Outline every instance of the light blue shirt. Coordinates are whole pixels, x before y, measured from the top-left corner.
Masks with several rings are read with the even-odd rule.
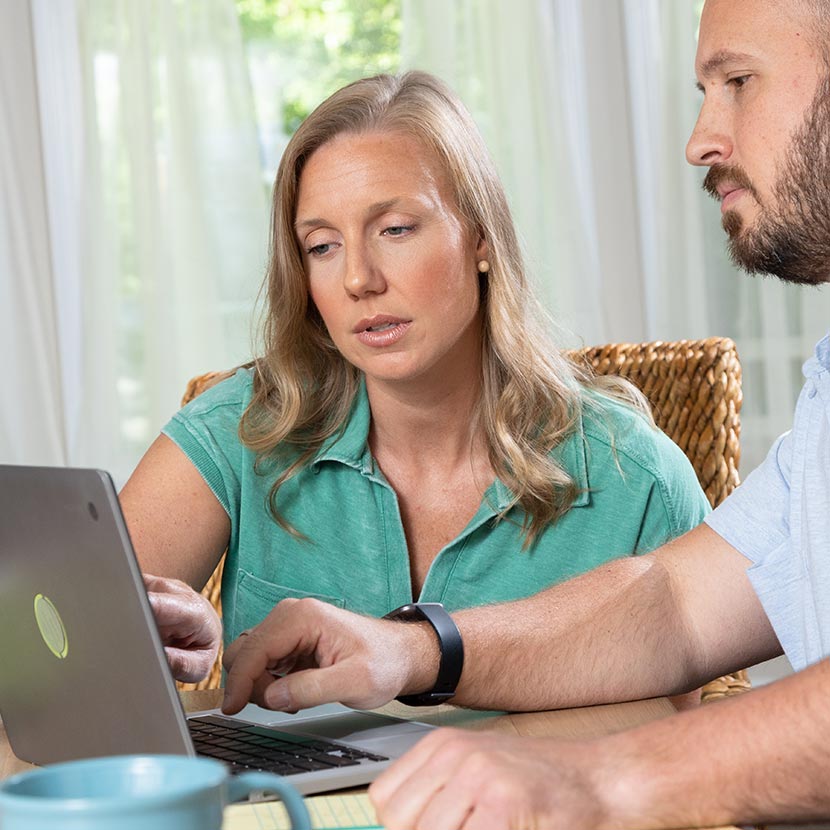
[[[750,474],[741,486],[705,520],[709,526],[752,562],[748,576],[794,669],[799,670],[830,655],[830,339],[828,335],[816,345],[815,355],[804,364],[805,383],[797,403],[793,428],[776,441],[762,465]]]

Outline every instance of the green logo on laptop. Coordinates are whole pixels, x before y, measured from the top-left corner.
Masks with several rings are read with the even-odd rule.
[[[66,658],[68,651],[68,641],[66,631],[60,616],[54,605],[49,598],[41,594],[37,594],[34,600],[34,613],[42,638],[51,652],[60,659]]]

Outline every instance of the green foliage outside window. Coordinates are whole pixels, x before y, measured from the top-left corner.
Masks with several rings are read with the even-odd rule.
[[[380,72],[395,72],[399,68],[401,19],[400,0],[235,0],[242,31],[249,57],[260,124],[285,137],[289,136],[317,104],[338,88],[355,79]]]

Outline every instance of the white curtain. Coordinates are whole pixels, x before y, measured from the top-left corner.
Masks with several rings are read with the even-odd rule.
[[[620,158],[605,153],[594,130],[626,134],[613,121],[626,118],[624,98],[592,96],[590,86],[599,82],[614,88],[620,75],[606,72],[606,52],[586,42],[586,26],[592,26],[579,0],[519,0],[510,4],[495,0],[403,0],[402,65],[434,72],[448,82],[464,100],[482,131],[505,184],[530,267],[540,293],[560,323],[587,343],[638,337],[641,311],[640,287],[607,280],[612,263],[626,262],[636,256],[636,227],[631,224],[630,194],[614,192],[609,201],[603,187],[609,168],[616,169]],[[603,219],[618,208],[621,221],[603,224]]]
[[[478,122],[500,169],[539,290],[555,317],[576,335],[570,342],[590,343],[730,336],[737,342],[745,374],[741,468],[744,474],[761,461],[774,438],[788,427],[801,381],[800,366],[830,322],[828,294],[738,274],[728,261],[718,207],[699,187],[704,173],[686,164],[684,150],[701,102],[694,85],[694,59],[700,0],[521,0],[508,4],[493,0],[404,0],[403,63],[437,73],[458,91]]]
[[[34,464],[61,464],[67,458],[62,418],[63,398],[57,330],[58,311],[53,287],[49,240],[49,218],[45,194],[46,186],[41,151],[37,87],[31,19],[27,6],[10,2],[0,10],[0,354],[3,364],[3,394],[0,409],[0,462],[27,461]]]
[[[4,159],[0,200],[3,234],[15,243],[0,246],[0,298],[0,328],[16,367],[3,404],[3,459],[23,463],[39,461],[108,467],[122,481],[178,404],[186,379],[199,372],[229,367],[251,356],[249,323],[266,256],[268,208],[243,45],[233,0],[146,0],[35,0],[2,6],[4,18],[14,9],[21,32],[31,20],[24,61],[3,50],[2,130],[23,132],[19,113],[41,104],[26,122],[28,132],[0,145]],[[14,41],[3,20],[0,31]]]

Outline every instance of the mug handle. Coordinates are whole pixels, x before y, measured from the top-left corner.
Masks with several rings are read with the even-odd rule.
[[[277,794],[284,805],[290,819],[292,830],[311,830],[311,826],[309,814],[303,799],[290,783],[278,775],[266,773],[251,772],[237,775],[230,778],[228,782],[229,801],[233,802],[241,800],[255,790],[263,790]]]

